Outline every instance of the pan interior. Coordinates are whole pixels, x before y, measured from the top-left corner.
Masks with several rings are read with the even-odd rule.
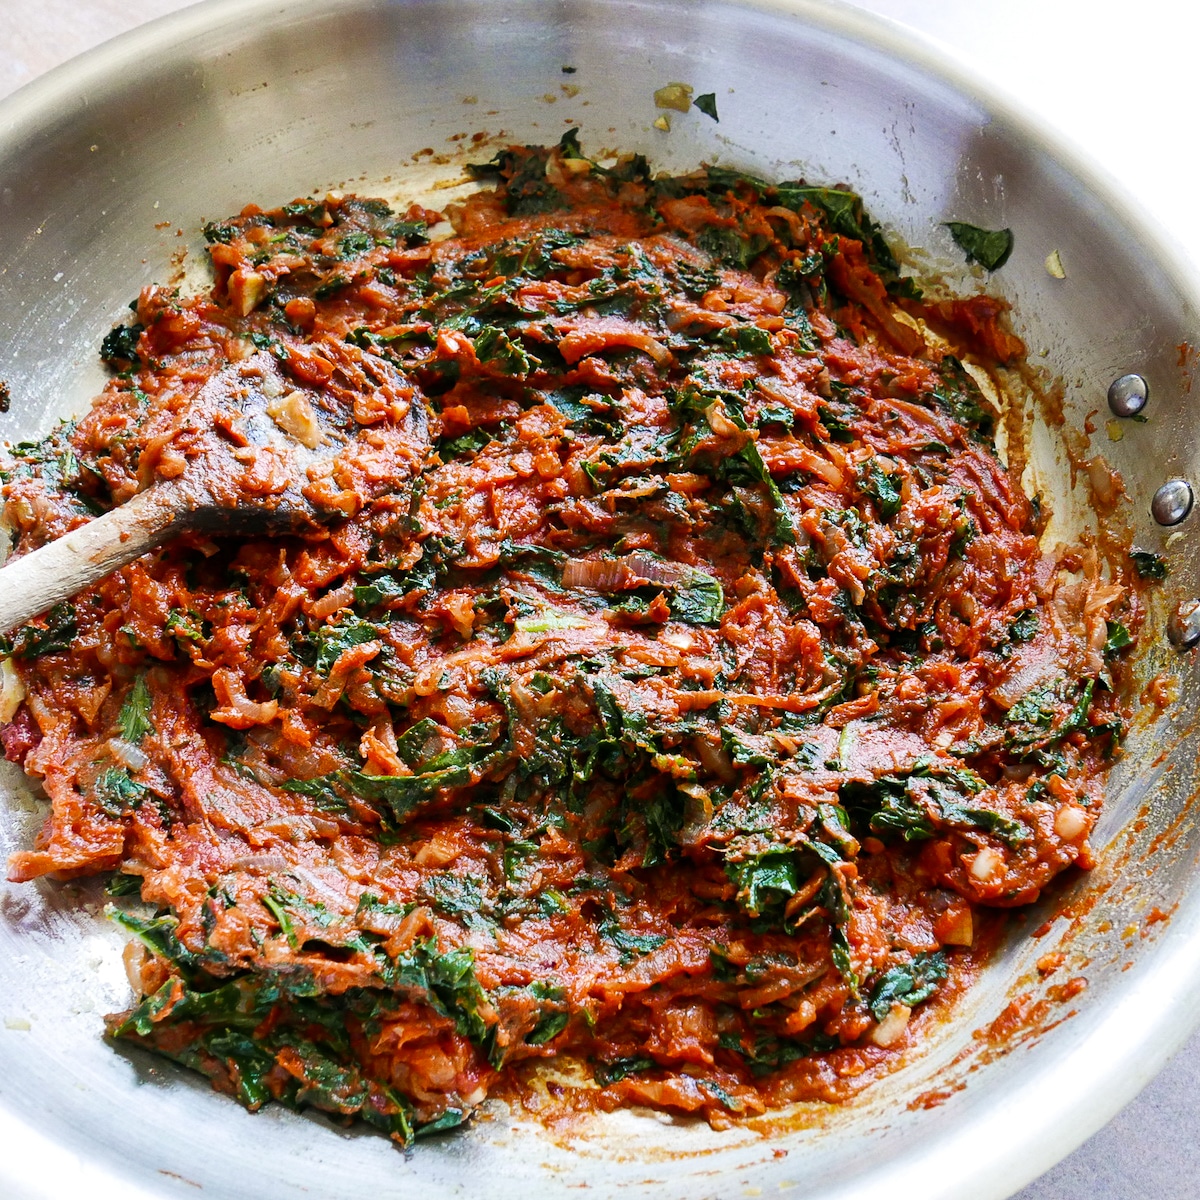
[[[1063,424],[1034,423],[1031,485],[1047,496],[1065,533],[1091,518],[1086,473],[1071,470],[1061,450],[1069,442],[1079,463],[1101,456],[1124,480],[1116,513],[1142,549],[1165,553],[1172,567],[1147,624],[1141,678],[1166,673],[1178,697],[1162,719],[1135,722],[1096,835],[1101,864],[1015,920],[999,958],[919,1056],[844,1109],[801,1109],[769,1132],[745,1126],[720,1135],[692,1122],[625,1111],[555,1135],[496,1105],[464,1135],[422,1146],[407,1159],[380,1138],[273,1108],[252,1116],[181,1070],[101,1042],[101,1014],[127,1006],[120,934],[105,923],[94,883],[7,885],[0,895],[0,1135],[11,1148],[0,1168],[5,1195],[54,1196],[84,1184],[90,1196],[237,1195],[342,1197],[347,1178],[372,1195],[556,1195],[586,1185],[591,1196],[725,1196],[789,1191],[837,1198],[919,1190],[925,1196],[1004,1196],[1072,1148],[1129,1098],[1192,1028],[1187,992],[1200,977],[1195,931],[1200,905],[1191,877],[1200,837],[1193,815],[1197,686],[1189,663],[1165,643],[1167,613],[1198,587],[1188,523],[1171,535],[1149,519],[1149,497],[1165,478],[1195,474],[1198,450],[1186,413],[1193,366],[1194,293],[1146,233],[1055,146],[888,27],[819,3],[756,7],[713,0],[432,0],[272,4],[234,0],[188,9],[71,64],[8,100],[0,127],[0,207],[6,223],[0,301],[6,324],[1,375],[12,391],[0,436],[15,442],[83,408],[104,382],[95,349],[144,283],[183,278],[202,255],[200,227],[253,201],[267,206],[338,187],[387,196],[450,197],[464,160],[487,158],[496,142],[549,142],[576,125],[586,148],[640,151],[666,171],[714,161],[773,177],[850,184],[900,242],[923,248],[968,291],[985,283],[1010,299],[1032,363],[1063,384]],[[1014,229],[1017,250],[1001,274],[987,281],[958,266],[943,220]],[[0,771],[0,850],[29,845],[42,812],[18,771]],[[1106,438],[1106,387],[1129,370],[1150,381],[1149,421],[1121,424],[1121,441]],[[655,130],[654,90],[674,80],[717,94],[719,123],[694,110]],[[1065,966],[1044,980],[1033,964],[1059,948]],[[1004,1040],[975,1036],[1008,1011]],[[1044,265],[1056,250],[1068,276],[1056,280]],[[1063,983],[1086,977],[1087,990],[1068,998]]]

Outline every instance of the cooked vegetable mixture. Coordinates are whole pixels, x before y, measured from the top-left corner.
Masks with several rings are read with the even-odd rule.
[[[306,446],[335,446],[301,482],[323,524],[286,536],[183,536],[17,631],[6,646],[0,715],[5,752],[41,783],[53,806],[36,847],[11,859],[14,880],[108,872],[115,918],[139,937],[127,959],[139,999],[108,1031],[192,1067],[252,1109],[272,1099],[367,1120],[401,1142],[460,1124],[489,1094],[528,1096],[542,1059],[569,1058],[576,1106],[648,1105],[723,1123],[798,1099],[842,1098],[907,1044],[909,1015],[984,954],[983,910],[1029,903],[1064,868],[1083,865],[1122,711],[1113,675],[1139,621],[1135,599],[1088,547],[1041,549],[1038,511],[992,446],[993,414],[977,382],[1024,354],[994,297],[922,298],[852,192],[709,170],[654,179],[640,155],[605,166],[583,156],[573,130],[556,148],[510,148],[476,171],[495,183],[444,214],[336,194],[207,225],[216,286],[198,300],[150,286],[101,348],[115,375],[86,417],[8,452],[3,512],[25,552],[188,467],[198,436],[188,405],[221,369],[265,393],[278,427]],[[226,485],[248,501],[288,485],[231,412],[213,421],[241,466]]]

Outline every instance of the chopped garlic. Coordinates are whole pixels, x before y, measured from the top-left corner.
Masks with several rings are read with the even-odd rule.
[[[1122,440],[1124,435],[1123,429],[1120,423],[1117,419],[1111,419],[1106,422],[1106,430],[1109,440],[1113,442],[1118,442]]]
[[[882,1020],[871,1034],[870,1039],[875,1045],[886,1048],[891,1046],[898,1042],[903,1035],[911,1015],[911,1009],[904,1004],[893,1004],[886,1017]]]
[[[980,882],[989,882],[1002,874],[1004,869],[1004,859],[998,851],[990,847],[984,847],[975,855],[969,866],[969,873],[972,878]]]
[[[264,276],[257,272],[249,271],[239,268],[230,276],[227,287],[232,305],[240,316],[245,316],[252,312],[266,295],[267,282]]]
[[[315,449],[323,440],[323,433],[309,400],[301,391],[293,390],[281,398],[272,401],[266,408],[267,413],[281,430],[309,449]]]
[[[661,114],[653,123],[654,127],[664,132],[669,132],[671,128],[669,117],[665,114]]]
[[[691,104],[693,89],[691,85],[680,82],[671,82],[654,92],[654,101],[656,108],[671,109],[685,113],[689,111]]]
[[[1066,273],[1058,250],[1054,250],[1045,258],[1045,269],[1054,279],[1066,279]]]
[[[1088,818],[1086,812],[1077,806],[1069,804],[1059,809],[1054,820],[1054,828],[1057,835],[1066,841],[1074,840],[1084,833],[1088,824]]]

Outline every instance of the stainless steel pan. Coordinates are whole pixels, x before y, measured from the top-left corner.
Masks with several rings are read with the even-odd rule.
[[[1014,228],[1017,251],[993,284],[1013,301],[1033,358],[1065,382],[1065,427],[1035,429],[1035,475],[1066,530],[1088,519],[1088,494],[1054,452],[1066,437],[1121,471],[1127,495],[1118,507],[1143,549],[1165,551],[1173,567],[1148,626],[1142,677],[1168,672],[1179,693],[1163,719],[1140,721],[1112,778],[1098,865],[1017,921],[995,964],[919,1055],[873,1091],[841,1109],[802,1108],[768,1132],[746,1127],[723,1133],[665,1117],[622,1113],[552,1135],[524,1116],[495,1108],[461,1137],[423,1146],[407,1160],[381,1139],[275,1109],[251,1116],[181,1070],[101,1043],[101,1013],[127,1004],[118,936],[98,915],[99,893],[89,884],[8,887],[0,896],[0,1188],[5,1197],[224,1197],[558,1196],[731,1197],[745,1195],[1004,1197],[1069,1151],[1142,1086],[1196,1024],[1200,958],[1194,665],[1166,641],[1169,610],[1198,591],[1191,516],[1170,535],[1150,518],[1151,495],[1168,477],[1195,478],[1200,460],[1188,393],[1194,357],[1178,348],[1196,334],[1196,289],[1112,191],[1052,140],[924,47],[852,11],[804,0],[781,4],[699,0],[343,0],[337,3],[217,0],[139,30],[38,81],[0,106],[0,374],[13,392],[0,437],[27,438],[84,404],[100,385],[97,342],[143,283],[170,277],[181,248],[199,258],[199,226],[252,200],[273,203],[336,186],[398,194],[415,161],[447,178],[474,133],[545,142],[578,123],[586,146],[642,150],[667,169],[718,159],[771,176],[847,182],[863,191],[872,212],[905,242],[950,255],[943,219]],[[718,95],[719,125],[693,110],[666,135],[652,128],[654,89],[677,79]],[[0,851],[28,844],[41,817],[18,771],[0,772]],[[1106,388],[1129,370],[1150,381],[1147,424],[1122,423],[1123,441],[1105,438]],[[1065,965],[1044,980],[1033,963],[1059,948]],[[1052,279],[1043,260],[1057,249],[1068,278]],[[1099,410],[1090,448],[1082,443],[1086,416]],[[1082,976],[1089,986],[1071,998],[1063,983]]]

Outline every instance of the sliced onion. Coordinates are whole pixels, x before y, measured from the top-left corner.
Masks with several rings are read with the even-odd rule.
[[[650,584],[673,587],[690,582],[694,574],[694,569],[683,564],[662,560],[652,556],[636,552],[617,559],[593,559],[571,560],[564,566],[562,580],[564,588],[587,588],[598,591],[617,591]]]
[[[572,589],[581,587],[599,591],[618,590],[629,586],[629,571],[623,560],[597,559],[589,559],[577,560],[573,559],[567,562],[563,569],[562,584],[564,588]]]
[[[624,558],[629,570],[641,581],[667,586],[678,586],[692,581],[694,573],[692,568],[683,564],[659,559],[646,555],[634,553]]]
[[[12,720],[25,697],[24,685],[9,658],[2,658],[0,662],[0,724],[6,724]]]
[[[253,854],[238,858],[229,864],[232,870],[248,870],[262,873],[283,872],[291,872],[293,864],[281,855],[275,854]]]
[[[1043,650],[1035,648],[1029,657],[1020,657],[1011,673],[991,689],[991,698],[1007,711],[1027,693],[1059,677],[1061,669],[1058,663]]]

